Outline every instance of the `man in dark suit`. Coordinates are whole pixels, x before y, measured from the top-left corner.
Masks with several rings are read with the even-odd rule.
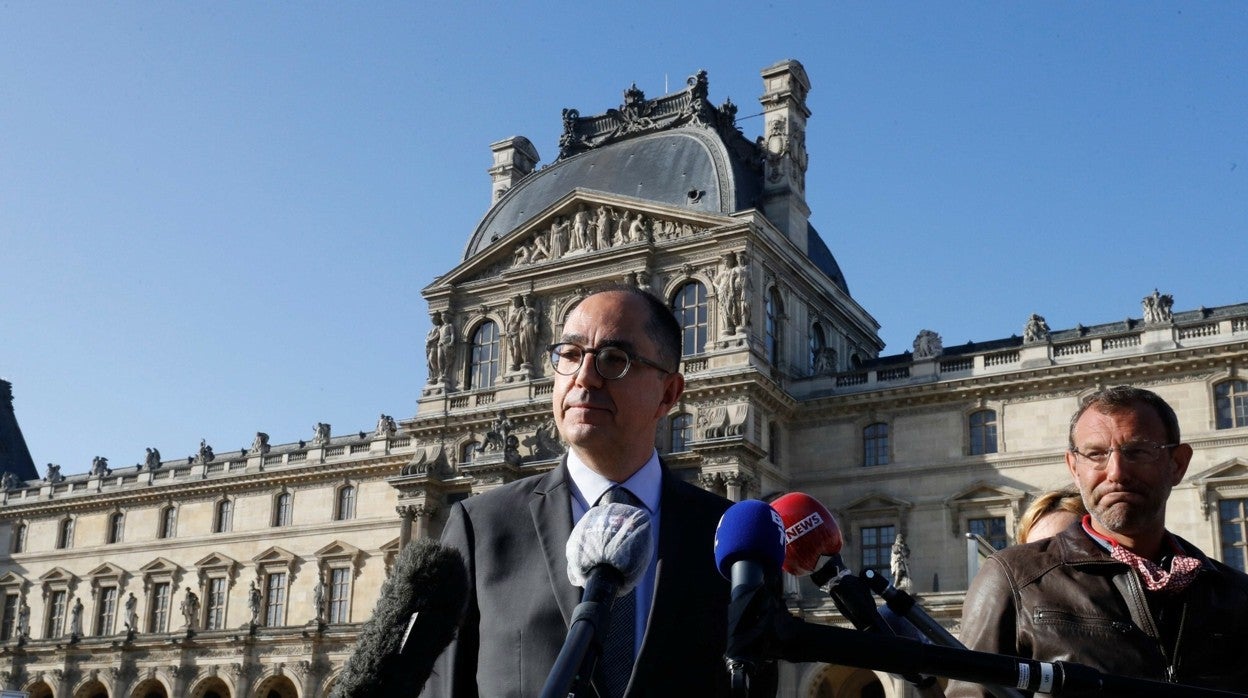
[[[729,586],[714,568],[713,539],[718,520],[731,502],[678,479],[660,463],[654,445],[657,428],[683,393],[684,380],[679,371],[681,330],[670,309],[650,294],[632,287],[616,287],[587,296],[570,315],[550,357],[555,376],[552,406],[556,424],[570,451],[561,465],[545,475],[524,479],[454,505],[441,540],[464,552],[472,593],[457,641],[444,653],[426,691],[427,695],[538,696],[567,634],[571,615],[583,592],[568,582],[565,546],[574,524],[591,506],[621,490],[650,514],[657,541],[655,556],[630,603],[633,623],[612,621],[604,645],[625,645],[623,670],[604,657],[588,695],[611,696],[688,695],[727,695],[727,676],[723,659]]]

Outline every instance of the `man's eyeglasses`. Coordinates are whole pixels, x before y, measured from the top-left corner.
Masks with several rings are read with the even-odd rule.
[[[571,343],[560,343],[549,346],[548,350],[551,364],[556,373],[567,376],[576,374],[580,369],[586,353],[594,356],[594,366],[600,376],[607,380],[616,380],[626,375],[634,362],[659,370],[665,374],[672,373],[655,362],[640,356],[636,356],[621,348],[611,346],[596,348],[587,348]]]
[[[1131,465],[1147,465],[1155,463],[1159,458],[1163,451],[1177,447],[1180,444],[1159,444],[1149,441],[1138,441],[1116,447],[1107,448],[1095,447],[1082,451],[1074,447],[1070,448],[1070,452],[1092,463],[1095,470],[1105,469],[1112,454],[1117,450],[1121,462]]]

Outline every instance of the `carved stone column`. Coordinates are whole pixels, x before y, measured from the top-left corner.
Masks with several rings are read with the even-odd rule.
[[[727,498],[735,502],[742,501],[748,493],[748,488],[753,479],[750,475],[742,473],[726,473],[724,477]]]
[[[396,507],[396,512],[401,516],[400,535],[400,551],[411,541],[413,519],[415,516],[415,505],[400,505]]]
[[[424,502],[401,505],[395,508],[401,517],[400,548],[405,547],[411,540],[430,537],[430,519],[437,513],[438,507],[433,502]]]

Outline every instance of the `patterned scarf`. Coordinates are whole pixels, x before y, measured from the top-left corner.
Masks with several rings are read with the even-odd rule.
[[[1174,593],[1181,592],[1195,579],[1201,567],[1201,562],[1196,558],[1182,554],[1182,550],[1168,533],[1166,538],[1174,553],[1168,570],[1155,563],[1132,552],[1113,539],[1102,535],[1092,529],[1090,515],[1085,515],[1082,522],[1084,530],[1095,539],[1109,544],[1111,557],[1130,566],[1134,570],[1148,591]]]

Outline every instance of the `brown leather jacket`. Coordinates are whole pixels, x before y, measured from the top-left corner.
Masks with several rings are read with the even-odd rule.
[[[1052,538],[1002,550],[986,561],[969,588],[964,602],[960,638],[970,649],[1049,661],[1066,660],[1089,666],[1105,673],[1248,693],[1248,576],[1208,557],[1190,543],[1175,537],[1186,553],[1202,561],[1202,569],[1189,587],[1179,594],[1145,592],[1135,572],[1113,558],[1076,523]],[[978,685],[952,681],[945,693],[949,697],[989,695]]]

